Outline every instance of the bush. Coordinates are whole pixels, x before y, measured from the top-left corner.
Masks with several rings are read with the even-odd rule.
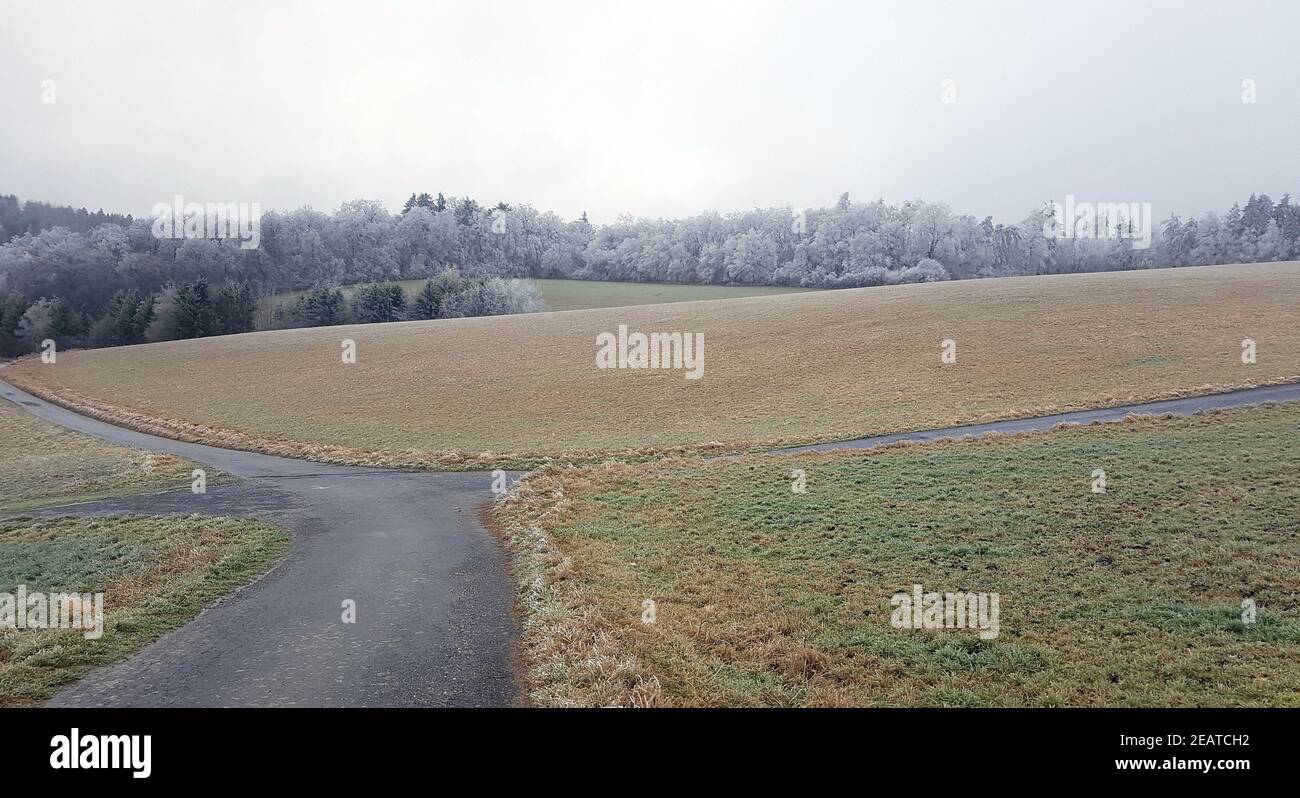
[[[866,266],[836,278],[831,275],[823,275],[811,284],[821,287],[834,287],[839,288],[881,286],[949,280],[950,276],[944,266],[935,259],[921,259],[915,266],[895,270],[876,265]]]
[[[485,280],[468,281],[464,288],[443,298],[440,318],[450,318],[501,315],[538,312],[544,308],[544,304],[532,281],[490,278]]]
[[[929,282],[945,281],[951,278],[945,267],[937,260],[926,258],[920,261],[914,266],[900,271],[899,282],[906,283]]]

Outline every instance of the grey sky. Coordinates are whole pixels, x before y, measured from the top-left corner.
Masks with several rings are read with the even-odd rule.
[[[310,205],[325,211],[356,197],[381,199],[394,211],[413,190],[528,203],[571,219],[585,209],[599,223],[619,215],[671,216],[779,205],[828,206],[845,190],[858,200],[944,200],[959,212],[1016,221],[1047,199],[1152,202],[1156,216],[1219,209],[1256,191],[1300,190],[1300,71],[1295,53],[1300,7],[1296,2],[882,3],[537,2],[395,3],[0,2],[0,193],[139,214],[180,192],[190,201],[260,202],[264,209]],[[941,83],[955,80],[956,103],[941,103]],[[1257,103],[1242,103],[1244,79],[1256,81]],[[45,79],[55,80],[55,103],[41,102]]]

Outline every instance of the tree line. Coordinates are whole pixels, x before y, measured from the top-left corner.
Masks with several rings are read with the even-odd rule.
[[[257,301],[252,286],[245,282],[231,282],[212,289],[205,278],[177,286],[169,285],[157,293],[144,293],[134,288],[116,290],[98,316],[85,313],[60,296],[42,297],[29,303],[16,293],[9,293],[0,303],[0,354],[22,354],[38,348],[44,340],[53,340],[61,348],[102,347],[246,332],[253,330]]]
[[[330,214],[308,208],[261,215],[259,248],[244,250],[236,239],[164,239],[153,235],[153,221],[0,198],[0,266],[0,349],[9,354],[34,350],[42,338],[80,329],[83,345],[110,345],[135,328],[121,321],[126,303],[150,304],[152,316],[143,337],[238,331],[243,319],[199,312],[195,323],[171,321],[177,296],[203,283],[214,304],[227,286],[243,286],[255,296],[357,284],[440,278],[449,268],[465,279],[560,278],[715,284],[766,284],[830,288],[974,278],[1300,259],[1300,211],[1286,194],[1277,202],[1261,193],[1221,214],[1163,220],[1149,249],[1136,248],[1128,237],[1054,238],[1044,234],[1053,213],[1045,206],[1013,225],[953,212],[946,204],[921,201],[856,203],[846,193],[830,208],[770,208],[727,214],[709,212],[674,220],[621,217],[612,224],[593,226],[585,216],[571,222],[525,205],[486,205],[470,199],[418,192],[395,215],[377,201],[355,199]],[[286,308],[279,323],[295,323],[294,313]]]
[[[85,233],[101,224],[108,223],[127,226],[133,220],[130,215],[105,213],[102,209],[92,212],[83,207],[78,209],[67,206],[59,206],[37,201],[21,202],[15,195],[0,195],[0,245],[22,235],[33,234],[55,227],[62,227],[78,233]]]
[[[349,296],[338,287],[326,286],[303,293],[292,300],[277,302],[272,309],[268,328],[276,329],[361,323],[382,323],[406,320],[423,320],[530,313],[543,310],[543,302],[535,286],[531,282],[490,277],[466,277],[449,269],[438,277],[428,280],[410,297],[399,283],[373,283],[360,286]]]

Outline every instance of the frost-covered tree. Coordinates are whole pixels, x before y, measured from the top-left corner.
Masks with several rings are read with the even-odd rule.
[[[453,304],[459,314],[488,306],[482,282],[494,278],[552,277],[653,282],[770,284],[828,288],[886,285],[918,281],[1230,263],[1300,258],[1300,211],[1287,193],[1277,202],[1259,193],[1221,213],[1164,220],[1150,249],[1138,249],[1130,239],[1132,219],[1107,219],[1123,234],[1096,238],[1053,238],[1043,232],[1052,215],[1041,208],[1016,221],[958,214],[944,204],[920,200],[852,202],[846,193],[829,207],[756,209],[726,214],[710,211],[678,219],[636,219],[625,215],[608,224],[593,225],[585,215],[571,222],[521,203],[482,204],[473,199],[417,190],[398,216],[371,199],[348,202],[329,214],[308,208],[262,214],[258,249],[244,250],[238,240],[156,238],[150,220],[89,213],[0,197],[0,279],[0,296],[13,297],[8,328],[0,328],[0,345],[10,350],[28,346],[17,334],[18,318],[44,297],[38,316],[58,297],[63,327],[94,322],[93,341],[119,340],[117,295],[127,290],[154,297],[148,340],[230,331],[230,325],[191,317],[194,284],[210,286],[209,302],[218,302],[224,286],[245,284],[253,296],[238,295],[241,309],[258,295],[436,277],[449,270],[476,283],[470,297]],[[329,323],[337,317],[327,308],[312,320],[298,318],[295,305],[287,302],[270,314],[273,324]],[[406,309],[392,310],[392,294],[365,315],[383,319],[408,315]],[[422,317],[445,312],[429,298],[408,314]]]

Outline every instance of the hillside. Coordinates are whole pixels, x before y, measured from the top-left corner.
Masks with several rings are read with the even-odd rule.
[[[583,459],[613,452],[717,451],[835,439],[1044,413],[1300,379],[1300,264],[1286,263],[941,283],[502,317],[292,330],[61,354],[55,366],[31,358],[5,369],[4,378],[48,397],[142,429],[222,445],[340,461],[452,468],[531,465],[548,456]],[[705,366],[701,379],[687,379],[684,370],[596,369],[597,335],[616,333],[621,324],[631,331],[692,333],[705,339]],[[1247,336],[1257,343],[1258,363],[1242,364],[1241,343]],[[357,363],[340,362],[343,338],[356,341]],[[957,362],[941,363],[941,341],[955,341]]]

